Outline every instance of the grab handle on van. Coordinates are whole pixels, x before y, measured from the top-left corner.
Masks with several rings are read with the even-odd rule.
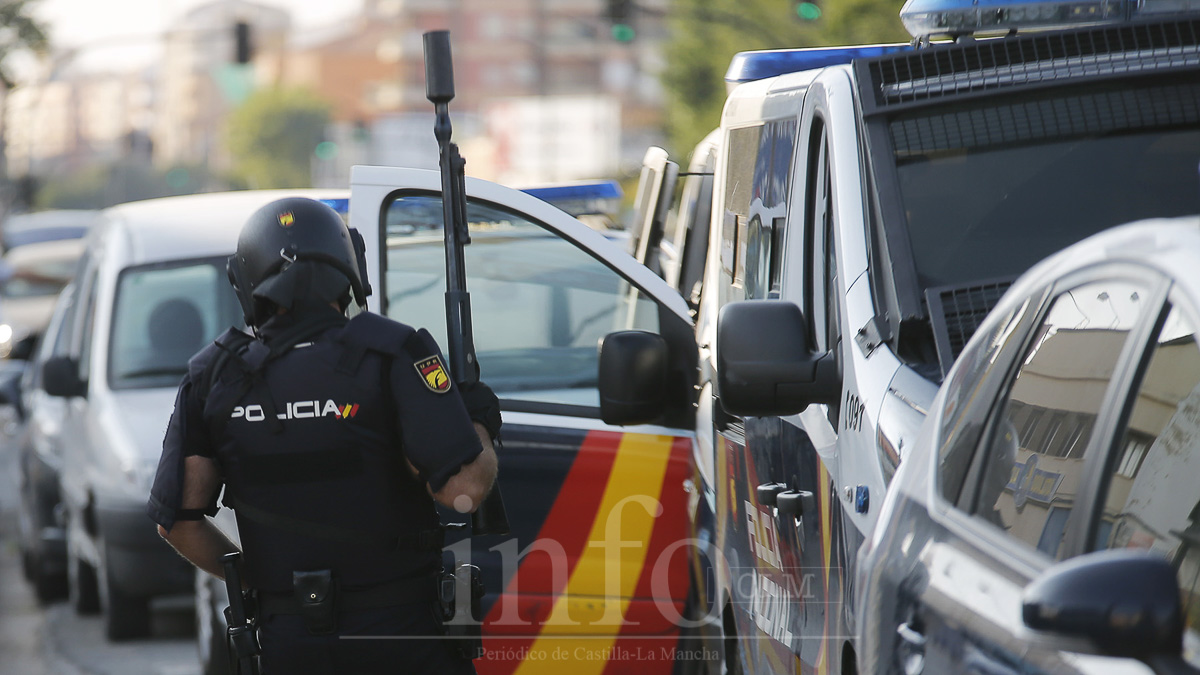
[[[780,516],[790,516],[797,519],[807,513],[816,513],[816,502],[812,492],[796,490],[786,490],[776,495],[776,505]]]
[[[768,483],[757,486],[756,493],[758,503],[763,506],[776,506],[776,496],[787,489],[787,485],[783,483]]]

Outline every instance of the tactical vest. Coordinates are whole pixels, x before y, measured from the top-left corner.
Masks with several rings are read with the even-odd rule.
[[[216,342],[229,356],[211,361],[207,390],[204,413],[225,485],[223,504],[234,509],[245,558],[247,583],[261,591],[290,591],[293,571],[332,569],[342,588],[366,587],[399,579],[433,574],[441,566],[440,531],[435,506],[425,487],[406,467],[394,410],[405,402],[394,400],[388,382],[392,359],[403,354],[404,344],[414,332],[411,327],[364,312],[338,328],[327,328],[316,339],[273,354],[263,342],[229,331]]]

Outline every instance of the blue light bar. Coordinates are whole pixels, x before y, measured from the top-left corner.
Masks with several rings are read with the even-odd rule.
[[[854,59],[874,57],[912,49],[907,43],[906,44],[874,45],[750,51],[735,54],[725,76],[726,83],[732,85],[759,80],[784,74],[849,63]]]
[[[900,13],[901,20],[910,34],[917,38],[983,34],[999,34],[1011,31],[1060,29],[1102,24],[1117,24],[1139,16],[1144,18],[1196,15],[1200,9],[1200,0],[907,0]]]
[[[331,207],[341,215],[345,216],[349,210],[349,198],[337,198],[335,199],[319,199],[318,201]]]
[[[522,188],[521,191],[549,203],[574,216],[593,214],[615,214],[619,207],[619,203],[623,196],[623,192],[618,182],[613,180],[568,183]]]
[[[525,188],[521,191],[553,204],[557,201],[592,199],[607,199],[620,198],[624,195],[617,181],[609,180],[583,183],[574,183]]]

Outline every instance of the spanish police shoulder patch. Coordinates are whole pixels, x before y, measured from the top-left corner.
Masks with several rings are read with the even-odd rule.
[[[450,392],[451,384],[446,368],[437,354],[415,362],[414,366],[421,376],[423,382],[430,391],[441,394]]]

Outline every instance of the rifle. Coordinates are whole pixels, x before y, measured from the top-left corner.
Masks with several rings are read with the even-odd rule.
[[[256,632],[255,618],[247,610],[240,580],[239,565],[241,552],[232,552],[222,556],[221,560],[225,574],[225,581],[230,604],[224,611],[228,627],[227,635],[237,659],[237,674],[242,675],[259,675],[261,671],[258,657],[261,651]]]
[[[459,153],[457,145],[451,142],[452,127],[447,105],[455,97],[452,63],[448,30],[426,32],[423,36],[427,97],[435,106],[434,134],[439,146],[439,162],[443,200],[443,221],[445,248],[447,289],[445,294],[449,364],[451,375],[461,390],[480,381],[473,338],[469,292],[466,288],[464,248],[470,241],[466,209],[465,184],[465,160]],[[498,481],[485,498],[484,503],[472,513],[472,535],[509,534],[509,526]]]

